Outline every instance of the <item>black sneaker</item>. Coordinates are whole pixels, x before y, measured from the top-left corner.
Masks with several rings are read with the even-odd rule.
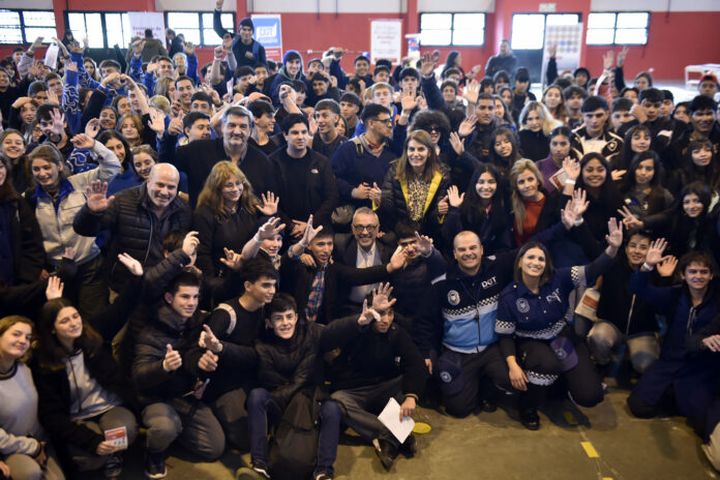
[[[401,444],[399,448],[399,452],[403,454],[406,458],[410,458],[414,457],[417,452],[417,446],[416,437],[411,433],[406,439],[404,443]]]
[[[375,451],[379,458],[384,468],[389,471],[398,455],[398,447],[388,440],[381,438],[377,438],[373,440],[373,446],[375,447]]]
[[[484,412],[491,413],[496,411],[498,407],[496,402],[492,400],[488,399],[484,399],[480,401],[481,410]]]
[[[165,452],[147,452],[145,460],[145,476],[150,479],[161,479],[167,477],[167,469],[165,463]]]
[[[118,452],[113,454],[109,455],[103,468],[103,474],[105,479],[117,479],[121,477],[123,466],[123,460],[122,456]]]
[[[268,480],[271,478],[268,471],[268,468],[262,465],[254,465],[251,467],[243,467],[237,470],[236,475],[236,480]]]
[[[520,410],[520,420],[523,426],[530,430],[535,431],[540,428],[540,419],[536,409],[530,408],[531,409]]]

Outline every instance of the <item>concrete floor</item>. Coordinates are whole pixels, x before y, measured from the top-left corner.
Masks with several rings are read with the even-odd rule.
[[[400,456],[390,473],[385,472],[371,448],[361,444],[356,438],[344,437],[338,453],[336,468],[339,479],[372,479],[391,478],[399,480],[421,479],[436,480],[494,479],[501,480],[527,479],[538,480],[695,480],[720,478],[705,459],[699,447],[700,441],[680,418],[641,420],[631,418],[625,405],[627,390],[611,389],[604,402],[595,408],[580,411],[568,402],[554,402],[541,412],[542,426],[538,432],[528,431],[511,418],[513,410],[500,409],[493,413],[481,413],[462,420],[455,419],[429,409],[419,409],[415,420],[431,424],[432,432],[418,436],[419,454],[411,461]],[[209,463],[194,463],[186,452],[176,448],[168,460],[169,480],[231,480],[242,461],[237,451],[228,450],[220,461]],[[142,452],[135,446],[128,455],[124,479],[142,480]],[[581,442],[589,442],[598,457],[590,458]]]

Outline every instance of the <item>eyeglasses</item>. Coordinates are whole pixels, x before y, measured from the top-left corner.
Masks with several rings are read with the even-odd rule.
[[[387,126],[391,127],[393,124],[392,119],[390,118],[382,119],[378,118],[374,118],[373,120],[384,124]]]
[[[352,225],[353,229],[359,232],[367,231],[369,233],[375,232],[378,227],[377,225]]]

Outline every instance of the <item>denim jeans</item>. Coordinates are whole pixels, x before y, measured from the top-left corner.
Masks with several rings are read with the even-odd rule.
[[[255,388],[250,393],[248,400],[248,424],[250,436],[250,450],[254,465],[268,466],[268,447],[267,440],[269,424],[275,424],[281,417],[283,413],[277,403],[273,400],[269,391],[263,388]],[[340,424],[342,416],[340,408],[337,402],[328,399],[322,405],[320,411],[320,429],[318,445],[317,464],[316,470],[321,470],[334,475],[333,465],[336,458],[337,448],[339,442]]]

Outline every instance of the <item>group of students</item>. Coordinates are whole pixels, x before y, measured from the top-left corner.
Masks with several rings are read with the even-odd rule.
[[[60,66],[53,72],[33,56],[42,39],[0,63],[0,105],[4,124],[0,145],[0,479],[60,479],[99,469],[107,479],[121,477],[124,451],[144,428],[146,478],[164,478],[168,448],[176,441],[203,460],[217,460],[228,445],[251,454],[252,463],[240,469],[238,478],[332,478],[341,431],[350,426],[375,452],[388,471],[400,453],[411,458],[418,450],[413,434],[401,443],[376,416],[393,397],[400,404],[400,418],[411,417],[423,401],[457,417],[497,409],[498,394],[516,397],[519,421],[530,431],[540,428],[539,410],[550,392],[561,392],[581,407],[593,407],[604,400],[603,377],[627,354],[639,380],[627,399],[631,414],[644,418],[671,411],[688,418],[714,467],[720,468],[720,402],[716,369],[720,355],[720,316],[716,276],[720,242],[717,78],[707,74],[692,101],[674,105],[671,92],[655,89],[650,74],[638,74],[634,87],[624,87],[622,67],[627,51],[605,58],[604,72],[596,79],[585,68],[558,74],[551,49],[548,84],[538,101],[530,91],[528,70],[504,71],[512,54],[505,44],[490,76],[478,79],[479,67],[465,74],[456,51],[443,67],[432,54],[396,67],[357,56],[352,74],[342,70],[343,49],[333,47],[306,65],[298,51],[288,50],[277,73],[254,38],[251,18],[241,20],[237,37],[222,28],[218,0],[214,26],[223,40],[211,64],[199,70],[193,47],[169,32],[171,57],[144,55],[149,39],[134,41],[127,55],[95,63],[69,34],[64,37]]]

